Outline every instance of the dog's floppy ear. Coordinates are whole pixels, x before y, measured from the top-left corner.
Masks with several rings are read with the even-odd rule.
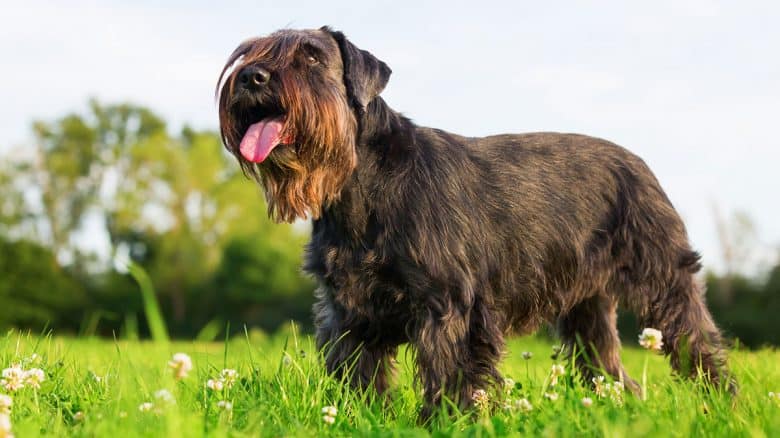
[[[383,62],[367,51],[358,48],[348,40],[342,32],[334,31],[326,25],[319,29],[328,33],[334,38],[338,45],[343,63],[345,87],[352,104],[360,113],[364,112],[369,102],[379,95],[386,85],[391,74],[391,69]]]

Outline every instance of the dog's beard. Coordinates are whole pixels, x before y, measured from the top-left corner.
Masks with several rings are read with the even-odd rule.
[[[265,95],[241,95],[235,88],[235,72],[225,83],[219,97],[221,131],[225,145],[237,158],[245,174],[263,185],[267,198],[269,215],[277,221],[291,222],[308,217],[319,218],[323,209],[339,198],[340,190],[356,166],[356,149],[357,121],[347,97],[344,85],[335,79],[324,76],[315,79],[277,69],[279,82],[268,90]],[[251,126],[259,127],[261,122],[268,123],[276,118],[283,119],[284,127],[274,126],[280,144],[266,143],[266,138],[241,152],[241,143]]]
[[[339,198],[340,191],[356,164],[355,138],[356,121],[345,102],[336,104],[321,100],[312,105],[314,112],[299,111],[295,108],[285,112],[285,133],[295,139],[294,144],[283,144],[275,147],[261,163],[253,163],[245,159],[237,147],[243,137],[237,136],[232,142],[232,151],[239,161],[245,173],[261,183],[265,190],[269,215],[277,221],[291,222],[308,217],[319,218],[323,209]]]
[[[273,151],[265,162],[256,166],[257,175],[265,190],[269,215],[278,221],[290,222],[310,216],[315,219],[320,217],[323,208],[338,199],[341,187],[354,167],[354,158],[349,156],[317,163],[308,163],[301,160],[294,147],[279,147]]]
[[[265,162],[256,166],[256,179],[261,183],[265,190],[269,215],[278,221],[292,222],[297,218],[306,217],[306,213],[310,208],[308,203],[320,198],[319,193],[311,193],[311,188],[307,181],[308,172],[306,166],[299,160],[294,147],[281,147],[273,151]]]

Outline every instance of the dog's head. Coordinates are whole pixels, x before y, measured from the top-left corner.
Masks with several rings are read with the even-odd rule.
[[[217,89],[221,135],[226,148],[237,157],[245,173],[263,184],[268,201],[269,214],[277,220],[290,222],[310,215],[316,219],[324,206],[338,198],[341,188],[356,166],[356,146],[358,122],[367,105],[384,89],[391,72],[388,66],[369,53],[359,49],[349,42],[342,33],[324,27],[317,30],[281,30],[266,37],[251,39],[241,44],[229,58],[220,76]]]

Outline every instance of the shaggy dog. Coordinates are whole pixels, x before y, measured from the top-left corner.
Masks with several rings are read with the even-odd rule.
[[[673,368],[688,376],[699,375],[714,383],[725,380],[721,337],[704,302],[703,290],[693,276],[700,268],[698,254],[691,249],[683,223],[646,163],[628,151],[606,140],[575,134],[535,133],[472,138],[418,125],[391,109],[380,96],[392,69],[368,52],[357,48],[343,34],[324,27],[317,30],[283,30],[242,43],[229,58],[217,87],[222,139],[246,172],[264,186],[270,215],[280,222],[312,217],[314,225],[304,268],[319,281],[315,311],[317,344],[323,349],[328,371],[338,374],[348,373],[354,386],[385,391],[398,345],[409,342],[416,350],[417,377],[424,389],[423,417],[428,417],[445,396],[465,407],[472,403],[474,391],[501,379],[497,367],[508,332],[529,333],[545,322],[555,323],[584,380],[605,373],[636,390],[636,383],[627,376],[620,362],[615,308],[620,304],[637,313],[642,326],[660,329]]]

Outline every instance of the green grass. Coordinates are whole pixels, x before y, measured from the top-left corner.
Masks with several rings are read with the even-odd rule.
[[[321,436],[369,435],[394,436],[503,436],[507,435],[590,436],[780,436],[780,403],[768,396],[769,391],[780,392],[780,353],[771,350],[731,352],[730,362],[741,388],[737,399],[718,392],[705,392],[697,385],[674,378],[664,358],[629,346],[623,352],[624,362],[634,379],[648,381],[646,401],[626,394],[623,404],[597,397],[590,388],[583,387],[569,375],[555,387],[560,396],[555,402],[543,398],[552,363],[550,343],[534,337],[511,340],[501,368],[503,373],[517,382],[508,394],[491,393],[492,407],[439,419],[428,429],[416,424],[421,395],[412,383],[413,353],[405,350],[399,356],[399,371],[390,399],[377,399],[348,390],[345,384],[325,376],[309,336],[296,337],[289,329],[269,338],[259,335],[235,338],[226,343],[181,342],[161,343],[28,336],[12,332],[0,339],[0,364],[4,368],[20,361],[27,368],[38,367],[45,371],[47,377],[38,391],[29,386],[12,393],[0,388],[0,392],[13,396],[11,420],[16,437],[45,436]],[[190,354],[195,367],[186,379],[175,381],[166,363],[176,351]],[[207,379],[216,377],[223,368],[237,369],[240,378],[234,386],[219,395],[205,388]],[[502,399],[526,398],[533,404],[533,411],[505,410]],[[339,409],[333,426],[323,422],[321,409],[331,404]],[[175,404],[164,406],[153,394],[165,388],[175,397]],[[146,401],[158,405],[151,412],[140,412],[138,406]],[[233,402],[231,413],[217,407],[220,399]],[[582,397],[591,397],[594,403],[588,409],[581,404]],[[528,362],[521,357],[523,350],[534,353]],[[27,360],[34,352],[40,356],[34,365]]]

